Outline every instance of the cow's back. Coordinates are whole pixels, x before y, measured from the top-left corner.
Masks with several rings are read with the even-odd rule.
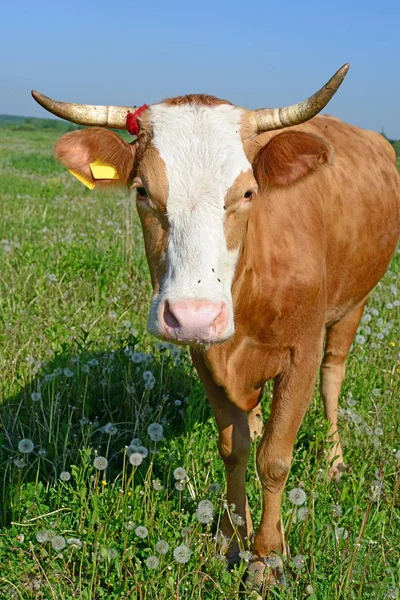
[[[307,263],[306,253],[323,251],[324,271],[327,303],[326,308],[326,323],[337,320],[351,308],[365,298],[384,273],[394,252],[400,231],[400,176],[396,167],[394,150],[384,137],[379,134],[346,124],[336,118],[325,115],[316,117],[305,124],[289,129],[299,130],[323,137],[330,143],[334,150],[334,158],[330,165],[313,174],[285,193],[304,206],[303,224],[307,217],[316,222],[321,211],[321,221],[311,229],[309,235],[309,251],[304,246],[300,229],[305,227],[293,213],[293,219],[297,224],[293,231],[293,248],[298,247],[298,253],[304,253],[304,258]],[[280,132],[262,135],[265,141]],[[289,208],[283,206],[282,210],[287,212]],[[277,199],[277,206],[282,199]]]

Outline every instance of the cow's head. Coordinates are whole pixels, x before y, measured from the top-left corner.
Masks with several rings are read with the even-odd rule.
[[[147,329],[158,337],[176,342],[210,344],[228,339],[235,332],[231,290],[236,264],[246,228],[252,197],[258,190],[252,166],[255,155],[257,133],[297,124],[310,118],[321,110],[338,88],[349,68],[345,64],[323,88],[308,100],[292,107],[249,111],[209,96],[195,95],[167,100],[150,106],[140,114],[138,138],[129,145],[113,132],[98,127],[68,133],[57,142],[55,150],[58,159],[89,186],[125,185],[136,189],[137,205],[143,228],[146,251],[154,290]],[[132,107],[94,107],[56,102],[35,92],[34,97],[48,110],[73,122],[126,129],[126,118]],[[95,179],[93,163],[115,167],[115,179]]]

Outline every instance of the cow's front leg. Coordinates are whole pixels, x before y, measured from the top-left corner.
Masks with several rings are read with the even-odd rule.
[[[284,535],[281,519],[281,501],[284,488],[290,469],[295,438],[307,408],[312,393],[321,356],[321,344],[317,343],[312,350],[293,352],[291,363],[280,376],[275,379],[271,414],[266,424],[265,430],[257,452],[257,469],[263,491],[263,510],[260,526],[255,538],[254,547],[254,559],[250,568],[249,581],[256,586],[261,586],[265,579],[265,583],[280,583],[283,576],[281,557],[286,555]],[[268,573],[263,573],[268,565]]]
[[[245,483],[245,476],[250,450],[250,433],[247,413],[241,410],[230,401],[222,388],[216,385],[200,354],[192,353],[192,358],[204,386],[215,417],[219,433],[219,439],[218,446],[220,455],[225,464],[227,483],[227,503],[235,508],[229,508],[223,516],[221,529],[225,540],[224,544],[227,548],[226,556],[229,563],[233,564],[239,561],[238,554],[241,548],[247,548],[253,533],[253,527],[246,494]]]

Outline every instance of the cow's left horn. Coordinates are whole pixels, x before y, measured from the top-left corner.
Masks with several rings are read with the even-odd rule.
[[[324,86],[316,93],[307,99],[297,104],[287,107],[271,109],[259,109],[252,112],[255,119],[255,128],[257,133],[265,131],[278,129],[299,124],[310,119],[319,113],[327,104],[339,88],[351,65],[347,63],[342,66]]]
[[[34,90],[31,92],[34,99],[44,108],[48,111],[66,120],[82,125],[94,125],[119,129],[127,129],[126,122],[126,117],[129,112],[135,112],[136,107],[118,106],[106,106],[78,104],[63,102],[54,100]]]

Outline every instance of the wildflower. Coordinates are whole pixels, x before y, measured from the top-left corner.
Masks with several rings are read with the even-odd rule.
[[[135,532],[138,537],[142,539],[145,539],[147,536],[148,538],[149,533],[147,528],[143,526],[138,526],[137,528],[136,526]]]
[[[270,555],[270,556],[266,558],[264,562],[265,562],[266,566],[270,567],[271,568],[277,568],[282,567],[282,562],[281,558],[277,555]]]
[[[163,540],[158,540],[155,546],[156,551],[160,554],[164,555],[168,553],[169,547],[169,545],[167,541]]]
[[[137,452],[135,452],[131,454],[129,458],[129,461],[132,466],[140,466],[143,460],[143,455]]]
[[[210,494],[211,493],[218,494],[221,488],[221,485],[218,483],[211,483],[209,487]]]
[[[27,454],[31,453],[34,449],[34,444],[31,439],[25,438],[18,443],[18,449],[21,453],[26,454]]]
[[[301,506],[306,500],[306,494],[303,489],[299,488],[293,488],[289,493],[288,497],[291,503],[297,506]]]
[[[213,505],[211,501],[207,500],[202,500],[204,501],[199,502],[196,513],[197,520],[204,524],[209,524],[213,519]]]
[[[31,400],[35,402],[40,400],[41,398],[41,393],[39,392],[32,392],[31,395]]]
[[[249,551],[241,550],[238,555],[240,556],[238,557],[246,562],[249,562],[252,558],[253,555]]]
[[[191,556],[191,552],[189,548],[185,545],[180,545],[174,549],[173,554],[175,561],[180,564],[184,564],[188,562],[189,562]]]
[[[309,509],[306,507],[303,506],[299,508],[297,514],[299,520],[304,522],[307,518],[309,513]]]
[[[150,371],[145,371],[142,376],[145,382],[145,387],[148,391],[149,390],[153,389],[156,381],[154,376],[152,372]]]
[[[25,467],[26,464],[24,458],[22,457],[16,457],[18,458],[14,458],[13,462],[14,464],[17,468],[21,468]]]
[[[179,481],[181,480],[185,480],[187,476],[187,474],[184,468],[182,467],[178,467],[174,470],[173,474],[174,478]]]
[[[145,563],[148,569],[152,569],[153,570],[158,568],[159,564],[159,560],[156,556],[152,555],[154,556],[150,556],[145,559]]]
[[[54,550],[59,551],[63,550],[65,548],[66,544],[65,538],[62,536],[56,535],[51,538],[51,544]]]
[[[293,561],[292,561],[297,569],[300,570],[304,568],[306,564],[306,561],[305,556],[301,555],[298,555],[293,558]]]
[[[334,517],[341,517],[342,515],[342,509],[340,505],[338,504],[334,504],[332,508],[332,513]]]
[[[64,376],[70,378],[74,376],[74,375],[73,371],[68,368],[65,368],[63,371]]]
[[[36,540],[40,543],[45,543],[49,541],[49,531],[47,530],[43,530],[36,533]]]
[[[108,461],[105,457],[99,456],[98,456],[94,459],[93,464],[93,465],[97,470],[101,471],[105,470],[108,466]]]
[[[363,345],[365,343],[366,339],[363,335],[360,334],[355,337],[356,344],[357,343]]]
[[[118,431],[116,426],[113,423],[109,422],[104,426],[102,430],[107,434],[110,435],[115,435],[117,432]]]
[[[159,424],[155,423],[153,423],[148,426],[147,431],[151,440],[157,442],[162,440],[163,438],[163,426]]]
[[[348,535],[348,531],[344,528],[342,527],[340,527],[335,529],[336,536],[338,541],[347,539]]]
[[[82,541],[78,538],[72,537],[67,539],[67,544],[71,546],[78,548],[76,549],[81,549],[82,547]]]
[[[382,493],[383,489],[383,482],[379,480],[376,480],[371,483],[370,490],[370,500],[373,502],[377,502],[379,499]]]
[[[177,491],[184,491],[186,487],[186,482],[184,480],[180,480],[175,483],[175,487]]]
[[[233,512],[232,511],[231,517],[234,524],[238,526],[243,526],[245,523],[244,518],[239,515]]]
[[[71,478],[71,473],[67,471],[62,471],[60,474],[60,479],[64,482],[68,482]]]
[[[161,491],[163,489],[163,485],[161,483],[160,479],[155,479],[157,480],[153,480],[152,483],[153,489],[156,491]]]
[[[118,556],[118,551],[114,548],[109,548],[107,553],[107,557],[111,560],[115,560]]]

